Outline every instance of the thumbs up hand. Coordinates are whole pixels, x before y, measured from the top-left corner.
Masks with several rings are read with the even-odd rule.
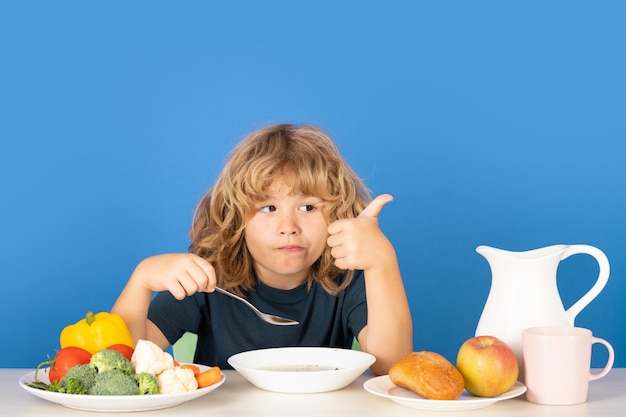
[[[395,254],[390,242],[378,227],[378,216],[384,206],[394,198],[388,194],[384,194],[377,197],[355,218],[338,220],[329,225],[328,230],[329,236],[326,243],[331,247],[331,253],[335,260],[336,266],[342,269],[359,269],[366,270],[374,267],[379,259],[389,253]]]

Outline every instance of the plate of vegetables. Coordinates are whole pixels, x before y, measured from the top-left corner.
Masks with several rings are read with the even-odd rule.
[[[118,350],[109,348],[98,351],[93,354],[81,352],[74,347],[61,349],[53,361],[42,363],[51,365],[45,368],[39,368],[22,376],[19,381],[20,386],[33,395],[69,408],[86,411],[121,412],[148,411],[176,406],[210,393],[224,383],[225,377],[218,367],[210,367],[198,364],[180,364],[175,362],[170,354],[162,350],[151,342],[140,340],[134,350],[130,359]]]

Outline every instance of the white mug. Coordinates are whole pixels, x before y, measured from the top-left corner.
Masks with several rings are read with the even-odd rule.
[[[614,359],[614,350],[610,343],[603,339],[594,337],[591,331],[585,328],[566,326],[544,326],[525,329],[522,334],[522,351],[525,382],[527,389],[526,396],[527,400],[534,403],[550,405],[572,405],[586,402],[589,382],[600,378],[608,374],[613,365]],[[591,363],[592,345],[598,343],[604,345],[608,350],[608,359],[604,368],[596,373],[591,373]]]

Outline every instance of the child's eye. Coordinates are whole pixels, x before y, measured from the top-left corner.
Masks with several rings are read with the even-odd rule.
[[[259,211],[267,213],[276,211],[276,207],[272,205],[267,205],[260,208]]]
[[[311,204],[306,204],[301,206],[300,205],[300,210],[307,212],[311,212],[311,211],[315,210],[315,206]]]

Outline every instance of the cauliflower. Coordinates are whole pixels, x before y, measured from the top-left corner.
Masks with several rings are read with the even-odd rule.
[[[183,368],[174,365],[174,361],[172,355],[164,351],[151,341],[143,340],[139,340],[136,345],[130,361],[135,374],[149,374],[156,378],[159,393],[164,394],[179,392],[183,392],[196,390],[198,386],[193,370]],[[143,389],[140,382],[139,392],[150,393],[151,389],[144,387]],[[145,376],[144,382],[149,386],[149,378]]]
[[[199,386],[192,370],[179,367],[175,367],[173,368],[167,369],[156,376],[160,394],[165,394],[179,392],[183,392],[196,390]]]
[[[174,368],[174,361],[172,356],[150,341],[144,340],[139,340],[136,345],[130,363],[135,374],[148,373],[156,376],[166,370]]]

